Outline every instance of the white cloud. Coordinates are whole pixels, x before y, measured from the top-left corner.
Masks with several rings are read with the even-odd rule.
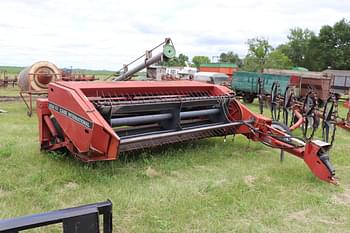
[[[38,60],[49,60],[62,67],[66,66],[109,69],[117,70],[123,64],[132,60],[167,37],[172,37],[178,53],[187,53],[190,57],[196,55],[206,55],[210,57],[217,55],[221,52],[232,50],[243,56],[247,53],[246,39],[258,36],[263,36],[269,39],[270,43],[275,46],[286,41],[286,36],[290,28],[297,26],[310,29],[317,32],[321,26],[326,24],[333,25],[336,21],[348,16],[350,5],[348,1],[335,0],[331,1],[309,1],[257,0],[235,1],[220,0],[212,1],[207,0],[169,1],[151,0],[147,1],[123,0],[101,0],[97,1],[69,0],[6,0],[1,2],[0,27],[0,64],[9,65],[29,65]]]

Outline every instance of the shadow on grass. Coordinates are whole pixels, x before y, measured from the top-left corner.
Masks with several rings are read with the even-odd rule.
[[[218,137],[214,138],[197,140],[165,145],[152,148],[127,152],[120,153],[118,159],[113,161],[102,161],[90,163],[85,163],[73,157],[68,151],[52,152],[43,152],[43,156],[48,155],[49,164],[57,163],[76,174],[87,176],[94,176],[105,177],[119,175],[117,176],[144,175],[145,171],[149,167],[161,170],[166,173],[173,170],[191,169],[198,166],[215,166],[219,164],[230,162],[235,164],[240,163],[243,159],[254,163],[258,155],[264,146],[259,143],[250,143],[243,135],[233,141],[230,137],[225,144],[222,137]],[[241,153],[243,148],[246,153]],[[89,174],[85,173],[89,170]]]
[[[114,166],[141,165],[149,165],[153,161],[159,159],[172,157],[173,158],[180,159],[184,158],[189,154],[201,156],[196,152],[200,149],[201,150],[207,151],[215,147],[216,141],[205,139],[200,140],[183,142],[181,143],[169,144],[156,147],[152,148],[143,149],[120,153],[118,159],[113,161],[103,161],[87,163],[82,162],[78,159],[71,155],[68,150],[64,149],[57,151],[51,152],[47,152],[43,151],[43,154],[48,155],[50,159],[58,161],[64,163],[68,163],[72,165],[90,168],[95,169],[104,168],[109,165]]]

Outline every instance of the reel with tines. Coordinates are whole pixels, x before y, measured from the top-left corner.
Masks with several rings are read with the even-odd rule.
[[[257,95],[258,99],[259,107],[260,114],[263,114],[264,106],[264,82],[262,78],[260,77],[259,76],[257,83]]]
[[[293,111],[293,107],[296,102],[295,91],[293,87],[287,86],[287,87],[284,93],[283,100],[283,123],[290,126],[294,124],[295,116],[294,112]]]
[[[334,141],[335,137],[336,127],[336,120],[338,112],[338,108],[337,99],[335,95],[331,95],[327,100],[326,104],[324,105],[322,117],[323,121],[322,122],[322,137],[323,141],[330,143],[332,145]]]
[[[315,132],[319,125],[319,118],[316,113],[317,109],[317,99],[315,93],[311,90],[305,97],[302,109],[304,119],[304,123],[302,127],[302,129],[303,135],[306,140],[311,140],[313,137]]]
[[[270,104],[271,114],[272,120],[277,121],[279,121],[281,113],[281,97],[280,86],[278,81],[277,81],[273,83],[271,90],[271,100]]]

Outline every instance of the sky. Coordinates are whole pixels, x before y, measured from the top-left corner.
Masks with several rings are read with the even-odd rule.
[[[178,54],[183,53],[191,57],[198,55],[205,55],[214,60],[222,52],[233,51],[243,58],[247,53],[247,39],[257,37],[264,37],[274,46],[286,42],[289,29],[295,27],[308,28],[317,33],[323,25],[332,25],[343,18],[350,19],[350,0],[321,0],[317,1],[295,0],[243,0],[239,1],[231,0],[179,0],[175,1],[157,0],[122,0],[1,0],[0,11],[0,65],[28,66],[37,61],[44,60],[50,61],[61,67],[119,70],[123,64],[128,63],[163,41],[167,37],[171,37]]]

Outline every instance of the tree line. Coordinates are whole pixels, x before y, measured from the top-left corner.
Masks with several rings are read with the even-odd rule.
[[[331,69],[350,70],[350,22],[343,18],[332,26],[327,25],[323,26],[317,34],[307,28],[303,29],[298,27],[290,29],[289,33],[287,36],[287,42],[276,47],[271,46],[269,42],[266,38],[260,37],[252,38],[247,41],[248,49],[248,53],[242,60],[237,54],[232,51],[224,52],[219,55],[218,63],[236,63],[242,70],[251,71],[260,71],[265,68],[288,69],[295,67],[304,67],[313,71],[321,71],[329,68]],[[164,65],[173,66],[184,66],[189,63],[189,57],[183,54],[179,54],[178,56],[164,63]],[[210,58],[206,56],[193,56],[191,65],[197,67],[202,64],[211,62]]]

